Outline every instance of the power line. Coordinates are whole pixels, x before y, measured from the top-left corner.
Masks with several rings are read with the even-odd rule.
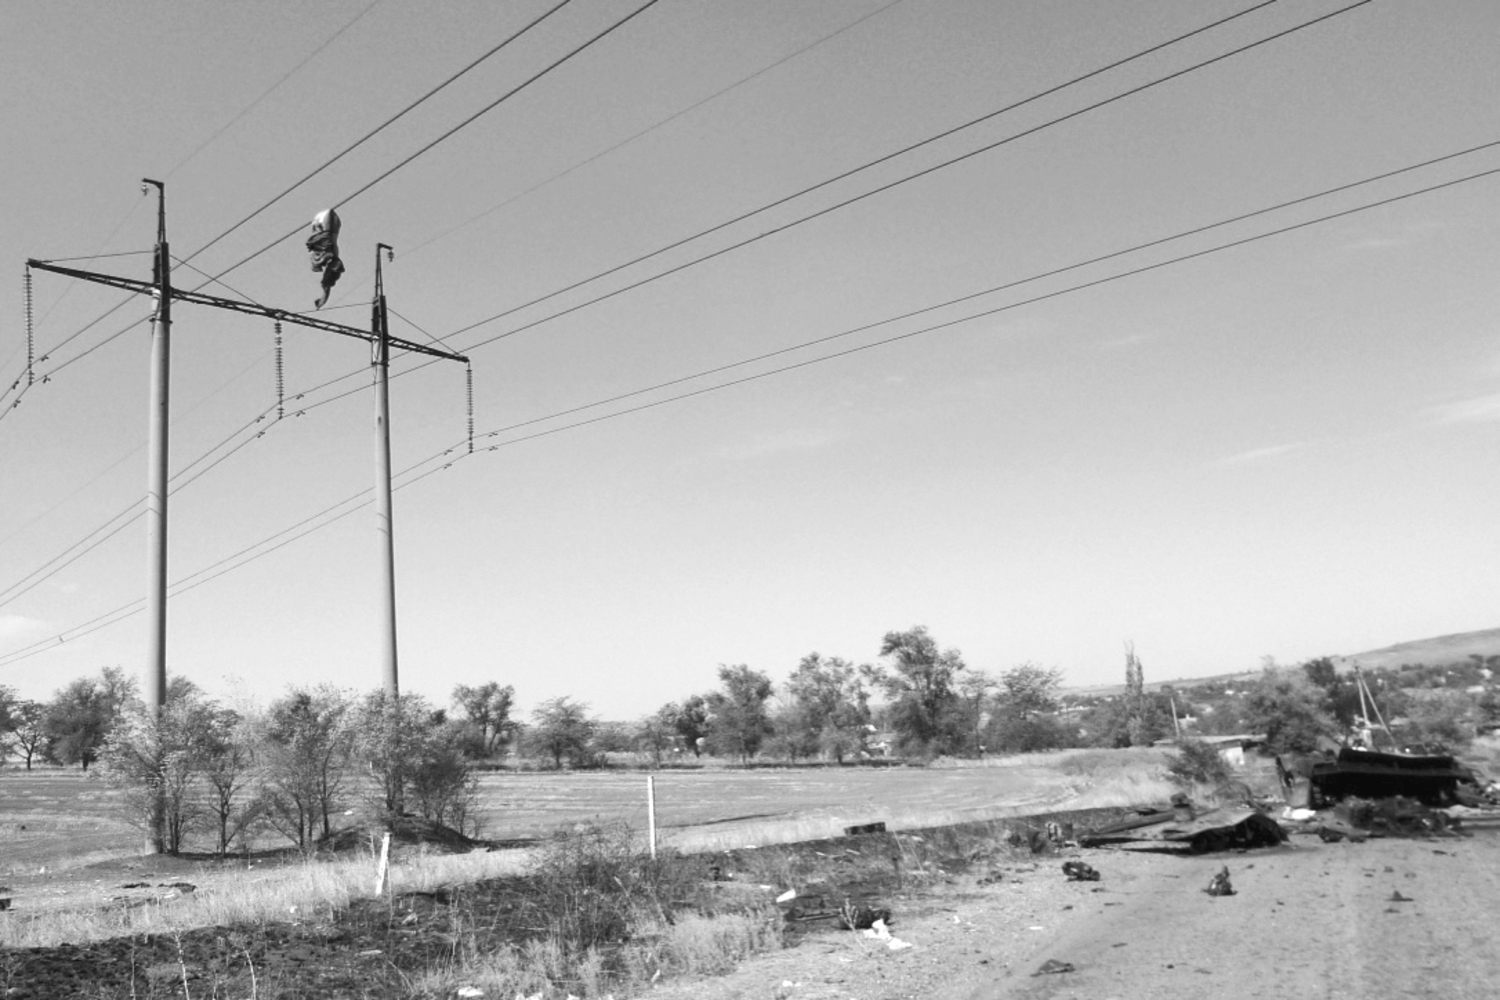
[[[631,135],[448,229],[403,252],[408,257],[428,246],[512,204],[601,159],[767,73],[845,33],[900,4],[905,0],[891,1],[828,34],[751,73]]]
[[[815,358],[691,391],[506,441],[480,450],[488,451],[608,420],[743,384],[906,340],[1029,305],[1071,294],[1301,229],[1472,181],[1500,174],[1500,166],[1462,177],[1264,232],[1032,297]],[[906,315],[914,315],[971,298],[966,296]],[[504,432],[504,428],[479,436],[484,437]],[[1167,240],[1158,240],[1141,246],[1154,246]],[[589,407],[579,407],[565,412],[575,412]],[[887,320],[860,329],[893,321]],[[1061,273],[1070,267],[1048,273]]]
[[[478,451],[496,451],[501,448],[622,417],[672,403],[745,384],[875,348],[885,346],[1025,306],[1057,298],[1220,252],[1299,230],[1419,196],[1500,174],[1499,166],[1376,200],[1371,202],[1287,225],[1167,259],[1087,281],[967,315],[840,351],[710,386],[704,387],[646,403],[511,439],[483,448]],[[1169,237],[1143,243],[1129,249],[1047,272],[1024,280],[1029,281],[1116,257],[1121,254],[1156,246],[1168,241],[1198,234],[1206,230],[1306,202],[1312,199],[1347,190],[1357,185],[1371,182],[1478,150],[1500,145],[1498,141],[1477,146],[1465,151],[1436,158],[1414,166],[1384,173],[1364,180],[1331,188],[1318,194],[1289,200],[1267,208],[1207,225],[1191,228]],[[212,576],[199,580],[186,589],[190,589],[261,556],[280,548],[349,514],[359,507],[343,513],[325,523],[316,525],[300,535],[281,542],[274,547],[258,553],[243,563],[225,568],[230,562],[271,542],[280,539],[363,496],[365,491],[361,492],[332,505],[294,525],[207,567],[183,579],[179,584],[213,571]],[[433,454],[409,467],[400,474],[404,476],[426,465],[431,465],[451,455],[457,455],[453,460],[436,466],[404,482],[401,489],[449,467],[468,455],[460,443]],[[5,665],[38,653],[71,637],[74,630],[68,630],[8,654],[0,655],[0,665]],[[1012,282],[986,291],[953,299],[882,322],[888,322],[967,300],[1021,283]],[[105,620],[133,606],[128,604],[77,627],[84,628],[103,621],[93,631],[123,619]],[[507,430],[578,411],[589,407],[576,407],[545,417],[489,432],[485,436],[493,436]],[[826,337],[797,346],[804,348],[833,338]],[[603,405],[606,401],[602,401],[594,405]],[[856,331],[846,331],[842,336]],[[700,375],[724,369],[720,368]],[[125,617],[136,612],[130,611]]]
[[[422,147],[339,201],[336,205],[341,206],[353,200],[430,150],[525,88],[619,28],[661,0],[648,0],[645,4],[595,35],[500,97]],[[279,237],[270,243],[213,276],[210,281],[216,280],[235,270],[293,236],[302,230],[300,226]],[[184,260],[190,260],[203,252],[280,198],[318,172],[314,171],[285,192],[223,233],[208,244],[191,254]],[[127,327],[101,342],[60,364],[46,375],[49,380],[51,375],[86,356],[123,334],[131,327]],[[570,1],[563,1],[511,37],[518,37],[536,23]],[[318,170],[320,170],[345,154],[341,153]],[[69,342],[84,331],[79,331],[68,338]],[[90,324],[90,327],[105,317],[101,316]],[[196,287],[201,288],[210,282],[206,281]],[[0,411],[0,419],[4,418],[4,413]],[[345,153],[353,149],[351,145]],[[511,38],[501,45],[508,44]]]
[[[240,568],[361,510],[372,501],[366,500],[324,521],[317,520],[365,496],[367,489],[328,507],[287,528],[174,582],[171,586],[171,596],[176,597],[205,584],[233,570]],[[77,639],[130,618],[142,610],[145,599],[139,598],[78,625],[0,656],[0,666],[5,666],[49,650],[68,641]],[[422,473],[393,488],[398,491],[452,465],[451,462]],[[455,450],[448,449],[409,467],[398,475],[403,476]],[[313,525],[300,533],[292,534],[308,525]],[[277,544],[264,547],[280,539]]]
[[[567,5],[571,0],[562,0],[406,106],[243,218],[191,254],[186,260],[194,259],[250,221],[416,108],[501,51],[517,39]],[[242,261],[229,271],[246,262]]]
[[[376,6],[384,0],[372,0],[365,7],[304,58],[280,77],[226,123],[204,140],[174,166],[163,175],[163,180],[170,180],[174,174],[192,160],[209,145],[234,126],[297,73],[366,16]]]
[[[1263,0],[1257,4],[1117,60],[883,156],[638,257],[464,327],[436,340],[444,344],[458,335],[553,298],[681,246],[926,145],[1060,91],[1273,4],[1278,0]],[[706,255],[476,343],[471,350],[524,331],[694,266],[911,180],[1120,99],[1371,2],[1361,1],[1168,75],[958,157]],[[358,387],[305,408],[312,409],[362,391]],[[406,372],[426,367],[420,363]],[[357,376],[358,371],[349,373],[345,378]]]
[[[916,149],[993,118],[1270,5],[1278,0],[1264,0],[1250,7],[1147,48],[937,134],[641,256],[461,328],[440,339],[440,343],[664,253]],[[476,343],[477,348],[553,320],[719,256],[960,161],[1185,74],[1371,2],[1360,1],[1161,78],[896,181],[699,258]],[[340,201],[341,205],[352,200],[534,81],[658,2],[652,0],[563,57]],[[219,273],[218,278],[251,261],[301,230],[300,226]],[[57,367],[64,367],[90,350]],[[93,348],[104,346],[112,337]]]
[[[645,4],[589,39],[483,108],[440,135],[337,202],[336,207],[340,207],[355,199],[432,149],[505,101],[624,25],[661,0],[648,0]],[[295,228],[221,272],[220,276],[240,267],[300,232],[302,227]]]
[[[829,214],[899,186],[1124,99],[1369,4],[1374,0],[1357,0],[1346,6],[1123,91],[1106,98],[905,176],[722,248],[544,317],[476,342],[465,350],[470,351],[588,307]],[[568,286],[456,330],[450,337],[479,327],[680,246],[798,196],[800,192],[773,203]],[[1028,98],[994,114],[1019,106],[1036,98]],[[1161,47],[1160,45],[1119,62],[1125,62]],[[1076,81],[1070,81],[1043,93],[1051,93]],[[1100,71],[1094,71],[1076,79],[1085,79]]]
[[[298,181],[220,234],[186,258],[179,260],[183,264],[195,258],[276,203],[306,182],[373,137],[381,131],[411,111],[443,89],[498,52],[520,36],[570,2],[572,0],[560,0],[562,1],[535,19],[475,60],[414,101],[409,104],[395,115],[391,117],[344,149]],[[63,340],[48,352],[47,356],[60,349],[98,324],[132,300],[135,296],[129,296]],[[109,343],[143,321],[139,320],[113,334],[91,348],[60,364],[45,376],[50,379],[51,375]],[[197,287],[200,288],[221,278],[225,275],[266,250],[271,248],[268,246],[251,257],[244,260],[230,268],[214,276],[204,275],[209,279]],[[334,36],[336,38],[355,22],[364,16],[375,4],[373,3]],[[300,230],[300,225],[298,229],[279,239],[270,246],[274,246]],[[216,133],[199,148],[200,150],[220,134],[224,131],[221,128],[220,133]],[[300,69],[302,64],[300,64],[287,74],[288,76]],[[251,105],[252,107],[268,94],[269,90]],[[334,40],[332,38],[316,51],[319,51]],[[286,76],[271,88],[273,90],[283,82]],[[3,401],[4,396],[0,394],[0,401]],[[0,412],[0,419],[3,419],[4,414]],[[197,150],[189,156],[196,155]],[[200,275],[205,273],[199,270]],[[381,0],[375,0],[376,4]],[[243,117],[243,111],[239,117]]]

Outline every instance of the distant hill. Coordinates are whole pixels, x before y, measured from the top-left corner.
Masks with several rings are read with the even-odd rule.
[[[1500,628],[1496,628],[1395,644],[1384,648],[1347,656],[1336,656],[1331,658],[1339,671],[1352,670],[1355,663],[1366,669],[1393,668],[1406,664],[1425,664],[1432,666],[1465,661],[1472,655],[1487,656],[1500,656]]]
[[[1352,671],[1356,662],[1365,669],[1396,668],[1404,664],[1425,664],[1432,666],[1466,661],[1472,653],[1482,656],[1500,656],[1500,628],[1496,628],[1399,643],[1388,647],[1350,655],[1330,657],[1340,672]],[[1149,681],[1144,686],[1147,691],[1159,690],[1163,685],[1184,688],[1215,682],[1229,684],[1252,680],[1260,674],[1260,669],[1195,678]],[[1121,695],[1126,690],[1122,684],[1063,688],[1064,695],[1102,697]]]
[[[1156,681],[1146,681],[1142,687],[1148,692],[1156,691],[1165,686],[1171,686],[1175,688],[1187,688],[1214,682],[1228,684],[1251,680],[1260,675],[1261,670],[1253,670],[1194,678],[1169,679]],[[1125,684],[1118,684],[1075,687],[1065,687],[1060,691],[1064,695],[1091,697],[1106,697],[1122,695],[1125,691]]]

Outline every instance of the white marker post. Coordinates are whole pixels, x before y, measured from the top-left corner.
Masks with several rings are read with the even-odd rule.
[[[375,894],[380,895],[385,892],[388,882],[389,853],[391,834],[386,832],[383,838],[375,888]]]
[[[656,818],[654,790],[654,776],[647,775],[648,837],[650,856],[654,861],[657,856]]]

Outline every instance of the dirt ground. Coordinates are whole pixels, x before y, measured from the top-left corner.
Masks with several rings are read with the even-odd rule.
[[[1197,856],[1129,849],[1070,849],[911,878],[877,902],[894,911],[889,933],[908,947],[829,927],[808,934],[788,949],[751,960],[726,977],[663,982],[644,995],[653,1000],[895,1000],[902,998],[973,1000],[1298,998],[1494,997],[1500,974],[1500,944],[1492,934],[1500,904],[1500,829],[1481,829],[1470,836],[1325,844],[1315,836],[1297,835],[1288,846]],[[368,998],[411,997],[402,969],[438,960],[454,941],[453,908],[445,899],[418,898],[357,905],[345,918],[306,920],[0,953],[0,996],[17,1000],[170,996]],[[120,894],[123,880],[152,883],[146,894],[189,874],[188,863],[156,859],[139,867],[90,866],[56,882],[39,876],[27,895],[43,906],[49,889],[64,896]],[[501,888],[464,890],[465,926],[492,921],[516,905]],[[1084,860],[1102,874],[1099,882],[1069,882],[1061,871],[1064,860]],[[1204,891],[1213,875],[1227,866],[1236,893],[1212,898]],[[1035,975],[1049,961],[1068,964],[1072,971]]]
[[[1500,940],[1495,933],[1500,907],[1500,831],[1486,830],[1469,837],[1325,844],[1314,836],[1296,836],[1284,847],[1202,856],[1183,856],[1124,849],[1074,851],[1028,864],[1001,866],[999,883],[981,885],[982,872],[956,876],[920,900],[896,901],[891,934],[912,947],[899,950],[858,933],[832,932],[807,939],[799,947],[750,961],[725,978],[664,984],[648,995],[654,1000],[897,1000],[903,998],[958,1000],[1092,1000],[1306,998],[1492,998],[1500,994]],[[1071,856],[1085,860],[1103,875],[1098,883],[1066,881],[1060,863]],[[1236,895],[1212,898],[1204,891],[1219,869],[1227,866]],[[1048,960],[1070,964],[1074,971],[1035,975]]]

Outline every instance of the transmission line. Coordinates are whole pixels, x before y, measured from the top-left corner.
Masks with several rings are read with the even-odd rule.
[[[571,0],[562,0],[409,104],[240,220],[188,256],[187,260],[194,259],[250,221],[419,106],[495,55],[566,5]],[[244,260],[217,276],[243,265]],[[277,243],[288,237],[282,237]]]
[[[479,451],[496,451],[500,448],[572,430],[691,398],[756,381],[875,348],[885,346],[1032,304],[1053,299],[1185,262],[1334,220],[1499,174],[1500,167],[1495,167],[1409,191],[1385,197],[1371,202],[1297,222],[1156,262],[1134,268],[999,306],[836,352],[725,382],[708,386],[553,428],[543,430],[485,447]],[[1314,198],[1322,197],[1424,166],[1444,161],[1467,153],[1500,145],[1498,141],[1484,144],[1462,152],[1438,157],[1410,167],[1388,172],[1360,181],[1331,188],[1318,194],[1289,200],[1267,208],[1210,224],[1189,229],[1165,238],[1149,241],[1128,249],[1095,258],[1024,279],[1030,281],[1117,257],[1122,254],[1157,246],[1168,241],[1202,233],[1207,230],[1309,201]],[[190,585],[195,587],[244,564],[226,567],[228,563],[273,541],[280,539],[363,496],[365,491],[361,491],[261,541],[184,579],[182,583],[213,571],[213,575]],[[456,457],[407,480],[399,488],[403,488],[439,471],[449,468],[467,455],[461,442],[431,455],[409,467],[400,474],[404,476],[424,466],[439,462],[451,455]],[[4,665],[45,650],[71,636],[74,629],[0,656],[0,665]],[[917,310],[882,322],[886,323],[971,299],[978,295],[988,294],[1023,282],[1016,281],[981,292],[959,297],[921,310]],[[484,437],[491,437],[509,430],[580,411],[591,406],[601,405],[614,400],[606,400],[587,406],[574,408],[486,433]],[[315,525],[296,537],[288,539],[247,559],[245,563],[280,548],[353,512],[355,508],[341,514],[329,521]],[[133,605],[126,605],[78,627],[95,626],[99,629],[124,618],[105,621],[109,617],[129,609]],[[808,347],[834,338],[825,337],[763,356],[768,357],[801,347]],[[726,369],[732,365],[661,384],[657,388]],[[842,336],[858,331],[852,330],[832,336]],[[868,324],[864,329],[881,324]]]
[[[479,341],[467,348],[466,353],[640,287],[829,214],[904,184],[1093,111],[1369,4],[1374,0],[1357,0],[1351,4],[1133,87],[1091,104],[910,174],[730,245],[541,318]],[[580,281],[456,330],[450,337],[469,331],[673,249],[798,196],[800,192]],[[1034,97],[1025,99],[989,116],[1029,102]],[[1054,92],[1075,81],[1070,81],[1036,96]],[[1140,57],[1144,52],[1120,62]]]
[[[827,34],[650,125],[549,177],[403,252],[407,258],[428,246],[510,205],[603,158],[738,88],[764,75],[902,3],[905,0],[890,0],[886,4]]]
[[[287,71],[226,123],[204,140],[161,177],[165,181],[170,180],[175,173],[196,157],[200,152],[234,126],[297,73],[366,16],[376,6],[384,0],[372,0],[362,10],[335,32],[297,64]]]
[[[570,2],[572,0],[560,0],[562,1],[538,17],[475,60],[414,101],[409,104],[396,114],[388,119],[325,162],[313,171],[309,173],[295,183],[217,236],[212,240],[185,258],[178,262],[182,264],[193,259],[244,225],[302,185],[389,126],[402,117],[454,82],[484,61],[497,53],[517,38]],[[128,296],[109,309],[104,313],[97,317],[53,347],[47,356],[63,347],[92,328],[132,300],[135,296]],[[76,361],[109,343],[145,320],[139,320],[107,337],[101,342],[60,364],[46,374],[47,378]],[[249,260],[271,248],[268,246],[251,257],[244,260],[217,275],[210,276],[205,274],[207,280],[198,286],[194,290],[200,289],[222,277]],[[373,3],[359,15],[336,34],[335,38],[355,22],[364,16],[375,4]],[[298,229],[279,239],[270,246],[274,246],[300,230],[300,225]],[[200,149],[218,135],[222,133],[222,129],[198,148]],[[278,81],[271,89],[273,90],[285,80],[284,76],[282,81]],[[263,99],[269,91],[262,95],[251,106]],[[331,37],[318,51],[333,41]],[[301,64],[290,72],[294,72],[301,68]],[[0,419],[4,418],[4,414],[0,412]],[[196,154],[198,150],[195,150],[189,157]],[[205,273],[199,270],[200,275]],[[376,4],[381,0],[375,0]],[[345,201],[351,200],[346,197]],[[1,401],[4,396],[0,396]],[[179,167],[184,164],[180,163]]]
[[[350,194],[339,200],[334,207],[339,207],[352,201],[472,123],[476,120],[516,94],[624,25],[661,0],[648,0],[642,6],[590,38],[481,109],[415,151]],[[304,228],[300,225],[220,272],[218,276],[229,273],[261,255],[300,232]]]
[[[1278,0],[1263,0],[1257,4],[1134,53],[959,125],[805,188],[770,203],[638,257],[464,327],[436,340],[444,344],[458,335],[553,298],[647,260],[926,145],[1060,91],[1273,4]],[[476,343],[470,351],[569,314],[719,256],[934,171],[1149,88],[1371,2],[1360,0],[1353,4],[1217,56],[1030,129],[765,232],[748,239]],[[312,409],[363,390],[358,387],[305,408]],[[271,248],[274,242],[240,264]],[[359,371],[351,371],[345,378],[357,377]],[[407,371],[414,371],[426,366],[420,363]]]

